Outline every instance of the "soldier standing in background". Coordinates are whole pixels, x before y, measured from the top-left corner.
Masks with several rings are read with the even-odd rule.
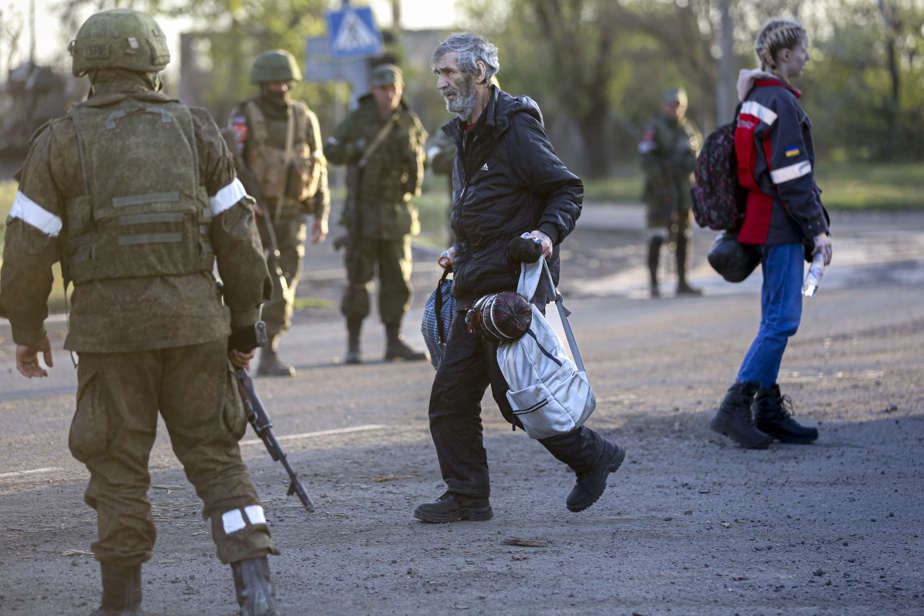
[[[240,103],[231,112],[229,123],[240,155],[236,157],[239,173],[248,193],[256,197],[263,223],[271,226],[277,242],[280,276],[274,276],[273,298],[264,305],[262,314],[267,328],[267,343],[262,349],[256,374],[264,376],[294,376],[295,369],[279,360],[277,353],[278,340],[289,330],[297,285],[301,273],[307,235],[305,215],[313,215],[312,243],[323,242],[328,232],[329,195],[326,165],[317,117],[304,102],[290,99],[292,83],[301,79],[301,73],[294,57],[284,50],[269,50],[257,56],[251,71],[251,83],[260,85],[260,94],[256,98]]]
[[[686,118],[687,96],[683,88],[671,88],[665,92],[661,103],[662,113],[647,122],[638,148],[646,180],[643,198],[647,205],[647,226],[649,231],[648,262],[652,297],[660,296],[657,273],[661,246],[666,241],[672,242],[675,250],[678,280],[676,294],[700,295],[703,291],[690,286],[686,280],[688,242],[692,235],[691,220],[691,179],[702,140],[699,130]]]
[[[90,546],[102,569],[102,601],[94,616],[142,614],[141,565],[151,558],[156,532],[147,495],[151,481],[147,462],[156,437],[159,411],[169,432],[172,447],[201,500],[220,561],[231,566],[242,615],[278,615],[266,555],[276,553],[262,507],[238,447],[248,424],[232,367],[245,368],[255,352],[229,348],[229,334],[253,329],[271,285],[254,222],[252,202],[235,176],[232,159],[214,121],[204,109],[187,107],[160,93],[159,73],[170,62],[164,32],[150,16],[124,8],[91,15],[70,45],[75,77],[90,76],[89,98],[38,131],[18,177],[19,187],[6,229],[0,289],[0,309],[11,322],[18,370],[27,378],[48,376],[38,357],[52,367],[51,346],[44,327],[54,264],[60,260],[65,280],[74,284],[66,348],[79,356],[76,410],[69,434],[69,450],[91,473],[84,501],[98,513],[98,539]],[[212,274],[216,261],[223,282],[224,298]]]
[[[426,133],[419,119],[402,99],[404,83],[401,69],[384,63],[373,70],[369,85],[371,93],[360,98],[358,107],[336,129],[333,137],[327,142],[324,152],[330,163],[348,165],[348,197],[341,222],[348,230],[346,261],[349,283],[342,300],[341,311],[347,320],[348,346],[345,363],[361,364],[360,341],[362,322],[370,314],[369,284],[377,268],[380,282],[378,298],[379,315],[386,329],[386,360],[426,360],[427,355],[408,346],[400,333],[402,321],[407,312],[413,292],[410,282],[412,262],[410,237],[419,232],[418,213],[410,199],[420,194],[424,170]]]

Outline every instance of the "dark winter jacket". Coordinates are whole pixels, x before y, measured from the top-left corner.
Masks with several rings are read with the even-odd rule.
[[[474,127],[468,130],[458,117],[442,128],[456,144],[458,153],[453,172],[455,198],[452,209],[452,228],[455,235],[454,294],[462,307],[486,294],[516,289],[521,265],[507,257],[506,246],[511,239],[537,229],[549,235],[555,245],[549,265],[557,284],[559,269],[559,244],[573,229],[581,211],[583,188],[581,180],[567,169],[554,152],[544,129],[541,113],[536,103],[527,97],[513,97],[493,86],[491,100]],[[552,298],[538,297],[540,305]]]
[[[759,245],[806,242],[829,228],[814,177],[815,160],[810,121],[799,103],[800,93],[777,79],[764,79],[757,81],[742,105],[738,118],[735,139],[739,184],[748,191],[746,215],[739,237],[740,242]]]

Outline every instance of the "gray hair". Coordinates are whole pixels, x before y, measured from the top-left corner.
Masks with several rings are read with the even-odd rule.
[[[456,52],[458,66],[461,71],[467,74],[478,74],[478,62],[484,63],[486,72],[485,77],[486,83],[490,82],[492,77],[499,71],[498,53],[497,48],[482,36],[471,33],[455,33],[440,44],[434,52],[430,63],[432,68],[438,60],[448,53]]]

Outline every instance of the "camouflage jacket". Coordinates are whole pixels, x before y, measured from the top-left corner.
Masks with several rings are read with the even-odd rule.
[[[701,134],[693,124],[684,117],[679,121],[662,113],[646,123],[638,148],[641,159],[641,165],[646,177],[643,199],[651,207],[660,207],[689,209],[690,205],[689,191],[691,187],[691,177],[702,142]]]
[[[417,210],[409,200],[420,193],[424,173],[426,132],[417,116],[402,101],[396,113],[398,117],[383,141],[367,158],[362,169],[356,200],[361,221],[361,237],[373,239],[394,240],[419,231]],[[325,146],[324,153],[330,163],[348,165],[357,163],[363,156],[363,150],[374,142],[379,132],[389,119],[381,116],[371,94],[360,98],[359,108],[354,111],[337,127],[333,136]]]
[[[191,108],[200,181],[207,191],[213,218],[210,236],[223,286],[223,298],[211,272],[174,276],[91,280],[75,286],[71,297],[70,330],[64,347],[71,351],[101,353],[131,352],[204,343],[225,337],[234,329],[252,324],[259,318],[261,301],[271,293],[272,287],[254,220],[252,202],[236,178],[231,156],[211,116],[203,109]],[[19,178],[19,188],[8,220],[0,281],[0,309],[10,321],[16,344],[34,344],[43,338],[48,298],[53,281],[52,266],[62,258],[62,247],[68,232],[65,202],[87,193],[75,125],[69,116],[51,121],[36,133]],[[99,85],[84,106],[104,107],[130,97],[156,106],[171,99],[129,79]],[[118,181],[119,170],[112,170],[113,181]]]
[[[229,117],[228,128],[233,129],[242,161],[252,161],[258,154],[258,132],[251,111],[254,107],[261,116],[265,125],[267,145],[283,153],[286,147],[288,124],[287,110],[291,110],[296,127],[293,133],[293,145],[297,148],[303,145],[305,150],[314,157],[314,164],[319,165],[320,178],[314,195],[302,201],[286,196],[283,202],[285,206],[300,207],[305,213],[313,215],[319,219],[328,219],[330,199],[328,183],[327,164],[323,154],[322,137],[317,116],[301,101],[289,101],[286,111],[275,107],[260,97],[257,97],[240,103],[233,108]],[[276,191],[277,187],[260,186],[262,193],[268,195]],[[286,191],[285,179],[281,177],[278,192]],[[295,156],[292,165],[306,165],[306,162]]]

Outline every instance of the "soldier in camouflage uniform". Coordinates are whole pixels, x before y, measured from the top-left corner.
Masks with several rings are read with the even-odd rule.
[[[296,289],[301,273],[307,235],[305,215],[313,215],[312,243],[323,242],[328,232],[329,195],[326,164],[317,117],[304,102],[290,99],[292,82],[301,80],[301,73],[294,57],[284,50],[270,50],[257,56],[251,71],[251,83],[259,84],[260,96],[239,104],[232,110],[229,121],[240,154],[237,161],[247,167],[240,173],[249,194],[257,195],[267,221],[271,224],[278,244],[279,263],[286,285],[274,276],[273,298],[264,305],[262,315],[267,327],[268,340],[261,353],[257,374],[267,376],[293,376],[296,369],[278,360],[277,341],[290,327]]]
[[[329,162],[353,166],[353,177],[359,176],[356,185],[347,187],[351,193],[341,223],[348,228],[349,238],[346,259],[349,283],[341,303],[341,310],[347,320],[348,348],[345,361],[351,364],[361,363],[360,336],[362,322],[370,312],[368,285],[377,267],[380,283],[378,303],[380,317],[386,329],[386,360],[425,360],[426,354],[408,347],[400,333],[401,323],[407,311],[412,295],[410,280],[412,263],[410,237],[420,231],[417,211],[410,199],[420,193],[426,155],[424,150],[427,134],[418,118],[402,99],[403,77],[399,67],[387,64],[374,68],[369,84],[371,93],[360,98],[358,107],[337,128],[323,150]]]
[[[141,564],[150,559],[156,535],[147,493],[151,485],[147,461],[157,433],[158,410],[167,427],[174,450],[203,504],[220,561],[231,566],[242,614],[277,614],[266,555],[276,554],[261,504],[237,445],[248,424],[232,367],[246,367],[255,353],[229,349],[229,333],[252,328],[272,287],[254,223],[252,202],[236,178],[231,157],[215,123],[204,109],[189,108],[160,93],[159,72],[169,63],[169,54],[163,32],[149,15],[118,8],[90,16],[70,45],[74,76],[88,75],[92,84],[88,99],[38,131],[18,178],[19,185],[6,230],[0,289],[0,307],[11,323],[18,370],[28,378],[48,376],[37,357],[52,366],[51,347],[44,326],[54,263],[60,261],[65,280],[74,284],[66,348],[79,356],[77,404],[69,435],[69,449],[91,472],[84,501],[98,512],[98,537],[91,547],[102,571],[102,602],[94,616],[141,614]],[[216,259],[224,287],[224,298],[212,274]]]
[[[701,295],[701,290],[691,287],[686,280],[688,242],[692,234],[690,193],[692,174],[702,141],[701,132],[685,117],[687,97],[683,88],[672,88],[665,92],[662,102],[662,113],[647,122],[638,148],[646,180],[643,197],[648,207],[647,224],[649,231],[649,250],[648,261],[652,297],[660,296],[657,276],[661,246],[666,241],[674,242],[678,280],[676,294]]]

